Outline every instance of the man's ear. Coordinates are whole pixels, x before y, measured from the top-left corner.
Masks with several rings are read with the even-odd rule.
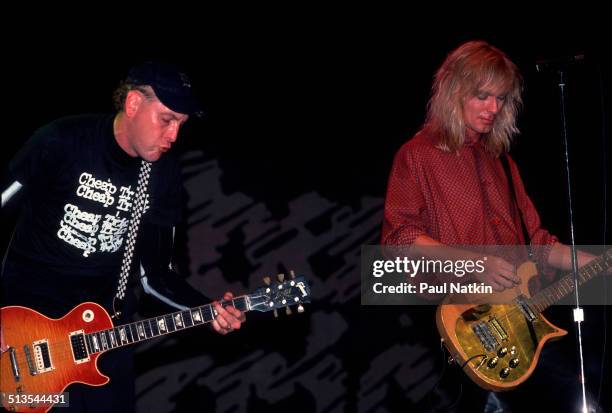
[[[141,92],[133,90],[128,91],[125,101],[124,108],[125,115],[130,118],[134,116],[145,98]]]

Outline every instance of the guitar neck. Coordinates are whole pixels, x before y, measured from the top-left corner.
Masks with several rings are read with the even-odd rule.
[[[574,291],[575,283],[573,273],[568,273],[557,282],[547,287],[536,294],[531,298],[530,303],[540,312],[557,302]],[[578,270],[578,280],[580,286],[596,276],[612,267],[612,249],[606,250],[606,252]]]
[[[211,303],[201,306],[192,308],[134,322],[121,325],[108,329],[86,334],[85,338],[90,354],[98,353],[165,335],[174,333],[189,328],[206,324],[214,320],[216,311]],[[251,311],[249,296],[245,295],[229,301],[219,301],[223,307],[232,306],[243,312]]]

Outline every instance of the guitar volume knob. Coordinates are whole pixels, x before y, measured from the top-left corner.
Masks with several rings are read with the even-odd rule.
[[[509,366],[512,368],[516,368],[519,364],[519,360],[518,358],[514,358],[509,361]]]
[[[497,356],[492,358],[487,362],[487,367],[492,368],[493,368],[497,365],[498,361],[498,357]]]
[[[506,367],[502,369],[499,374],[501,378],[507,378],[510,372],[510,369],[507,367]]]
[[[498,350],[498,356],[500,357],[504,357],[508,352],[508,351],[507,347],[503,347]]]

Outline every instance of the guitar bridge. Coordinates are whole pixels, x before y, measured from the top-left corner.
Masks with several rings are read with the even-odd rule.
[[[492,332],[488,323],[482,321],[475,324],[471,327],[480,341],[487,351],[493,351],[499,344],[498,340]]]
[[[28,369],[31,376],[34,376],[38,374],[32,357],[30,349],[28,345],[24,345],[23,347],[26,360],[28,365]]]

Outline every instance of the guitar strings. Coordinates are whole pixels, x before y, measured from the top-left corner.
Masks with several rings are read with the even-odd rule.
[[[57,364],[53,362],[56,360],[64,362],[66,360],[74,362],[72,347],[69,341],[63,340],[61,341],[51,342],[47,342],[49,349],[51,364]],[[106,350],[103,350],[100,343],[100,351],[88,352],[88,356],[98,355],[117,348],[139,343],[146,340],[163,336],[176,332],[186,330],[192,327],[196,327],[205,325],[210,323],[214,320],[209,320],[199,324],[195,324],[189,327],[185,327],[180,330],[169,331],[156,336],[141,338],[143,339],[123,343],[114,347],[109,346]],[[20,371],[23,363],[27,367],[29,366],[28,357],[23,353],[23,349],[14,348],[21,351],[15,355]],[[8,363],[11,359],[9,354],[6,355]],[[35,363],[33,354],[32,356],[31,361]],[[97,333],[105,330],[100,330],[93,333]],[[1,354],[9,353],[8,350]],[[50,350],[53,346],[54,350]],[[116,327],[122,327],[124,325]]]
[[[63,361],[67,360],[74,362],[72,347],[69,341],[63,340],[58,341],[51,341],[45,342],[50,348],[54,348],[50,356],[52,364],[54,360]],[[96,352],[88,352],[89,355],[101,354],[111,350],[155,338],[167,335],[193,327],[197,327],[211,323],[214,319],[208,320],[204,320],[199,324],[194,324],[173,331],[169,331],[153,336],[143,338],[124,343],[119,340],[117,342],[122,344],[114,346],[109,345],[107,349],[103,350],[100,342],[100,351]],[[178,312],[136,321],[109,328],[96,331],[84,334],[89,334],[98,333],[148,321],[150,322],[169,315],[182,313]],[[219,302],[223,305],[231,302],[235,305],[235,301],[248,297],[251,299],[258,299],[266,296],[262,294],[260,295],[246,295],[235,297],[231,300],[222,300]],[[14,355],[20,368],[22,364],[29,365],[27,356],[23,353],[23,349],[14,348],[21,351]],[[197,309],[208,307],[212,313],[213,304],[208,304],[198,307],[194,307],[189,310]],[[247,308],[243,311],[249,311],[253,308]],[[7,355],[7,361],[10,361],[10,355]],[[2,353],[8,353],[8,351]]]
[[[47,341],[46,343],[49,348],[53,347],[52,356],[50,356],[52,361],[58,356],[59,360],[63,361],[67,359],[73,359],[72,354],[72,347],[69,341],[65,340],[60,340],[58,341]],[[88,352],[89,355],[100,354],[113,349],[141,342],[150,339],[170,334],[174,332],[185,330],[191,327],[196,327],[201,325],[205,325],[212,322],[214,318],[210,320],[205,320],[201,323],[183,327],[183,328],[165,332],[157,335],[136,340],[124,343],[119,340],[116,342],[122,343],[114,347],[110,346],[107,349],[96,352]],[[175,313],[171,313],[160,316],[132,322],[88,333],[85,335],[112,330],[130,325],[137,324],[145,322],[158,321],[157,319],[164,318],[168,315],[173,315],[183,312],[179,312]],[[23,353],[23,349],[12,347],[20,351],[15,356],[19,366],[23,363],[28,364],[28,357]],[[246,294],[227,301],[223,300],[220,301],[221,305],[230,303],[235,304],[234,302],[248,296]],[[212,304],[208,304],[198,307],[194,307],[186,311],[208,307],[208,308],[212,315]],[[263,296],[249,296],[252,298],[259,298]],[[6,355],[9,359],[6,361],[10,361],[10,356]],[[8,353],[8,350],[2,353]],[[99,347],[102,348],[101,342]],[[66,357],[67,353],[70,357]],[[45,335],[42,333],[41,337]]]

